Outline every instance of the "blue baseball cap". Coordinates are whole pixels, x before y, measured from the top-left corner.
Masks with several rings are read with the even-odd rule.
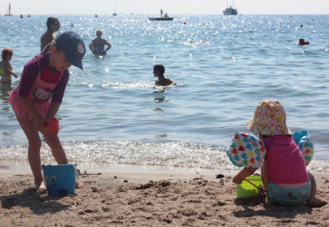
[[[63,49],[65,56],[66,60],[72,64],[73,65],[83,70],[82,60],[86,52],[85,44],[84,43],[82,38],[76,33],[71,31],[67,31],[60,34],[56,37],[56,43],[60,45]]]

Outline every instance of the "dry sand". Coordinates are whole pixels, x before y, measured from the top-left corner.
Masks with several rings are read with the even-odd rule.
[[[216,179],[216,172],[212,175],[192,174],[164,173],[104,172],[100,175],[89,175],[80,177],[80,181],[86,183],[86,188],[75,190],[75,195],[60,197],[48,196],[46,191],[36,191],[31,188],[33,181],[32,173],[26,172],[4,171],[0,171],[0,197],[1,201],[0,216],[0,226],[329,226],[329,205],[319,208],[311,208],[305,205],[293,207],[283,207],[277,206],[265,207],[260,197],[246,200],[236,199],[236,191],[229,175],[220,179]],[[318,193],[319,198],[329,201],[329,175],[317,175]]]

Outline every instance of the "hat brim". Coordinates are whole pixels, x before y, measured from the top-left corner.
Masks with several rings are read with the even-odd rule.
[[[81,69],[82,71],[83,69],[82,59],[79,58],[71,54],[66,54],[64,50],[65,57],[68,62],[73,65]]]
[[[247,128],[249,131],[254,133],[253,126],[254,118],[252,118],[248,121],[247,122]]]
[[[282,129],[280,134],[277,133],[273,133],[269,134],[267,130],[263,130],[267,132],[260,131],[255,129],[254,120],[254,118],[251,118],[247,123],[247,129],[251,132],[257,135],[258,134],[263,136],[267,136],[284,135],[292,135],[292,133],[288,126],[285,124],[286,125],[281,125],[280,128]]]

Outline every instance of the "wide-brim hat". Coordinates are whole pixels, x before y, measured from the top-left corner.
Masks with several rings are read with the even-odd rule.
[[[56,44],[60,45],[63,49],[65,56],[66,60],[72,64],[73,65],[83,70],[82,60],[86,52],[85,44],[84,43],[83,39],[76,33],[71,31],[67,31],[60,34],[56,37]]]
[[[267,99],[258,103],[258,104],[254,113],[254,117],[247,123],[247,129],[257,135],[268,136],[280,135],[284,135],[291,134],[290,130],[286,124],[286,113],[284,108],[282,104],[278,100],[274,99]]]

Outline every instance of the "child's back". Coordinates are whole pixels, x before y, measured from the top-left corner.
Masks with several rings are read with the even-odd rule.
[[[271,182],[277,184],[289,184],[304,183],[308,181],[308,177],[304,160],[304,158],[298,146],[290,135],[283,135],[281,136],[275,136],[267,137],[263,139],[267,153],[266,152],[265,160],[267,164],[267,168],[270,173],[271,177]]]

